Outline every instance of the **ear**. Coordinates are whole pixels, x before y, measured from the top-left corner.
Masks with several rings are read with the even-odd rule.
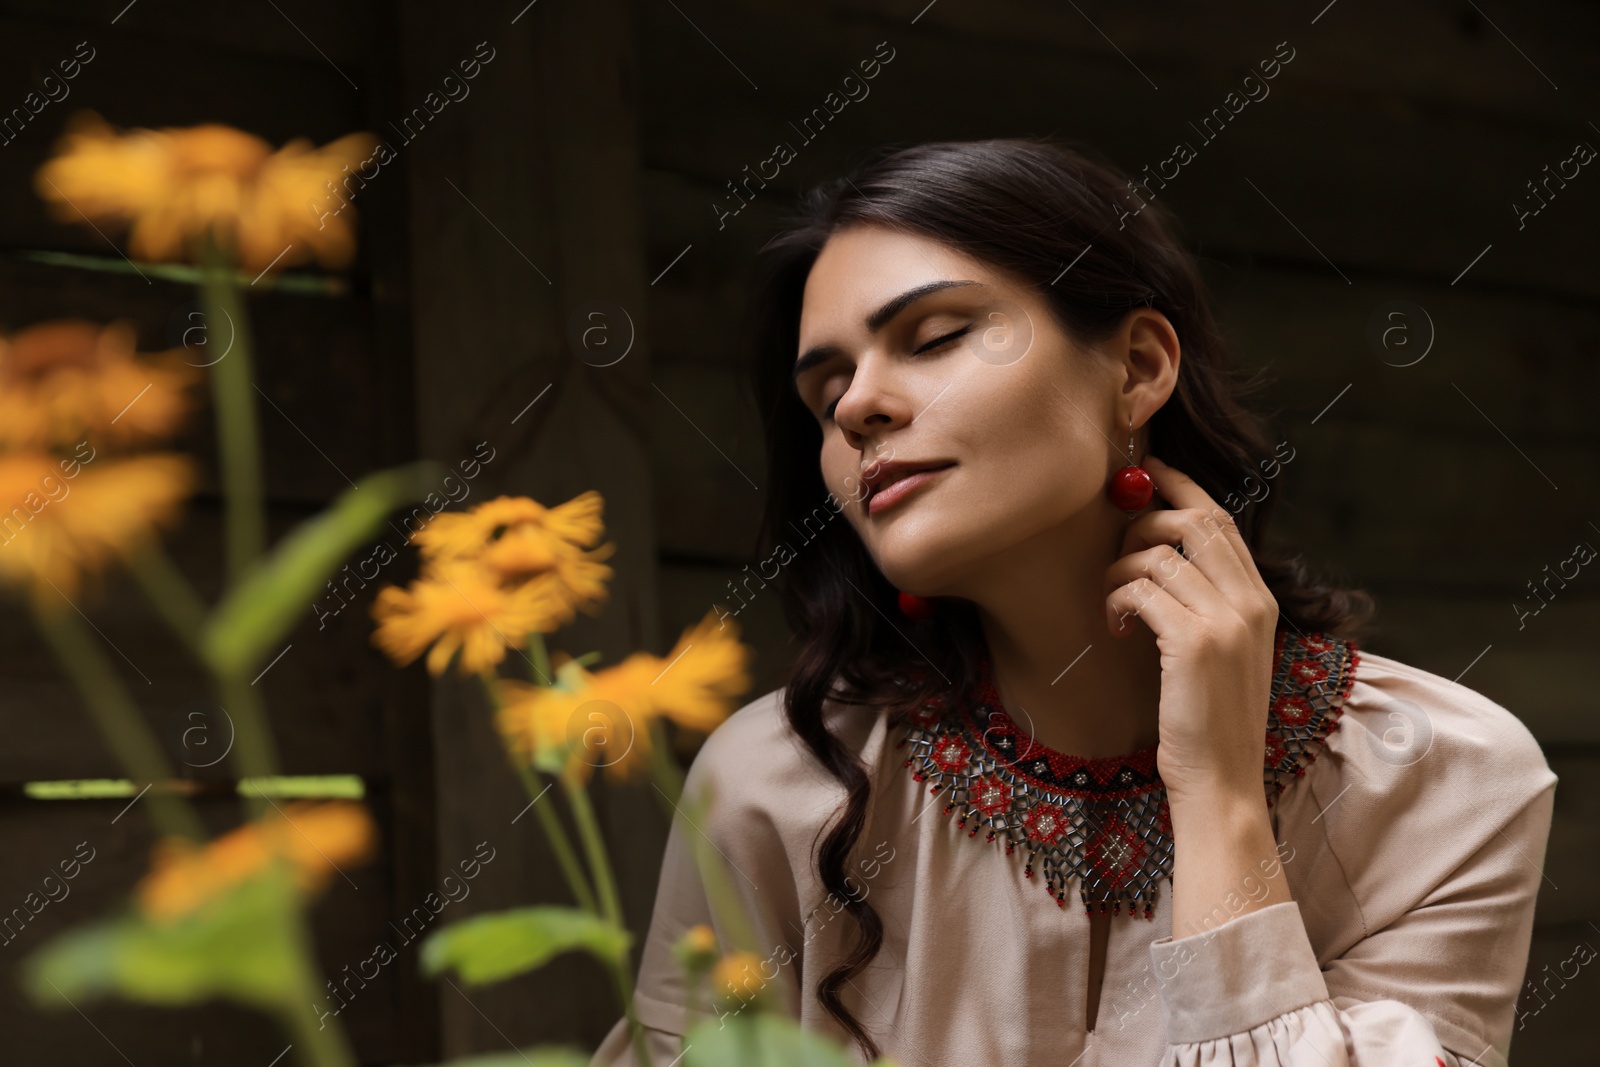
[[[1115,351],[1120,359],[1124,375],[1121,385],[1122,410],[1131,414],[1136,426],[1140,426],[1165,404],[1175,389],[1181,357],[1181,347],[1176,331],[1163,313],[1148,307],[1138,307],[1128,313],[1117,336]]]

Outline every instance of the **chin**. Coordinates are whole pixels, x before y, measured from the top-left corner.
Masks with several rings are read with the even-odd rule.
[[[871,553],[885,576],[898,590],[924,596],[944,595],[961,569],[958,561],[967,555],[961,548],[967,543],[938,515],[930,515],[880,533]]]

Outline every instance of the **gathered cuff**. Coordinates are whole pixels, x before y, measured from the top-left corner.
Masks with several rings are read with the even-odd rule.
[[[1177,938],[1163,937],[1149,943],[1150,962],[1160,982],[1169,1044],[1185,1044],[1213,1040],[1252,1029],[1274,1018],[1329,998],[1329,992],[1305,928],[1297,901],[1283,901],[1233,919],[1212,930]]]

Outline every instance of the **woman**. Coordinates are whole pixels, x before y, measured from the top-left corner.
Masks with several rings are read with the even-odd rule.
[[[692,926],[711,923],[726,950],[735,935],[713,911],[693,854],[705,839],[753,925],[761,963],[727,1013],[758,989],[806,1026],[902,1064],[1504,1065],[1512,1032],[1557,782],[1535,740],[1509,711],[1464,686],[1356,646],[1372,598],[1325,584],[1262,548],[1273,479],[1315,440],[1275,440],[1241,404],[1199,277],[1163,209],[1092,152],[1039,139],[930,144],[899,150],[808,196],[804,216],[771,244],[751,336],[770,442],[769,506],[761,578],[779,582],[799,650],[788,686],[746,705],[711,735],[689,771],[685,795],[710,803],[706,817],[672,827],[636,998],[658,1067],[676,1059],[685,1029],[710,1013],[691,999],[671,947]],[[633,1062],[620,1020],[594,1063]]]

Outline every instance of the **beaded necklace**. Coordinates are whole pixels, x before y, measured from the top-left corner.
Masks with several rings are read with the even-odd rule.
[[[1152,919],[1160,882],[1173,874],[1173,839],[1166,789],[1156,767],[1156,745],[1122,756],[1086,758],[1063,754],[1038,743],[1008,715],[995,692],[988,659],[982,659],[974,698],[953,704],[935,698],[900,720],[905,733],[895,744],[911,750],[904,763],[917,781],[931,781],[930,794],[949,793],[944,811],[973,837],[986,828],[986,842],[1003,841],[1007,855],[1024,845],[1024,876],[1042,875],[1041,884],[1064,908],[1067,882],[1075,877],[1086,912],[1141,914]],[[1321,633],[1299,634],[1280,624],[1275,639],[1273,677],[1263,757],[1263,776],[1268,806],[1312,762],[1329,734],[1339,726],[1338,718],[1353,682],[1360,653],[1353,642]]]

